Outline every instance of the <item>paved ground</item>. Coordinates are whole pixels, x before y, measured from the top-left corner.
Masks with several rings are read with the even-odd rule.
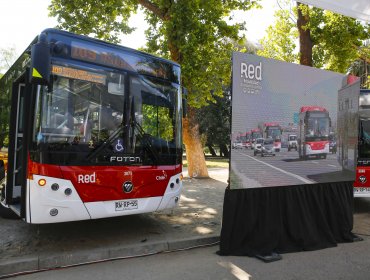
[[[96,220],[44,225],[31,225],[19,220],[12,220],[0,219],[0,275],[27,270],[41,269],[122,256],[137,255],[179,248],[184,248],[218,242],[221,226],[223,198],[228,174],[228,169],[212,169],[210,173],[211,179],[191,179],[185,176],[183,193],[178,208],[172,211]]]
[[[110,261],[36,273],[16,277],[15,280],[75,280],[100,279],[109,280],[124,279],[147,280],[262,280],[369,280],[370,262],[363,259],[370,254],[367,249],[370,245],[370,239],[361,242],[341,244],[337,247],[315,251],[285,254],[281,261],[266,264],[255,258],[232,256],[220,256],[216,254],[219,246],[214,246],[176,252],[155,254],[151,256]]]
[[[217,243],[221,228],[222,209],[224,193],[228,173],[228,169],[212,169],[210,173],[211,179],[191,179],[185,176],[184,183],[184,190],[179,207],[171,212],[147,214],[106,219],[46,225],[30,225],[18,220],[5,220],[0,218],[0,276],[16,272],[31,270],[43,269],[114,258],[149,254],[164,251],[187,248],[199,245]],[[363,259],[363,265],[369,262],[370,252],[370,200],[364,199],[355,199],[355,222],[353,232],[361,235],[366,240],[361,247],[366,247],[362,254],[369,252]],[[353,250],[358,247],[354,246]]]

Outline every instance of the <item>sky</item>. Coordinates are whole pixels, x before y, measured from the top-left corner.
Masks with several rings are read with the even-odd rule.
[[[57,19],[48,17],[48,6],[52,0],[0,0],[0,49],[8,49],[13,47],[16,49],[17,57],[22,53],[33,39],[43,30],[47,28],[54,27],[57,23]],[[253,10],[253,12],[239,13],[235,13],[235,19],[239,21],[246,21],[248,30],[247,35],[248,40],[256,43],[263,37],[265,30],[273,21],[274,8],[276,8],[276,0],[262,0],[263,9]],[[136,49],[145,45],[145,34],[144,36],[145,25],[141,15],[134,15],[130,20],[131,26],[138,28],[132,35],[123,36],[121,41],[122,45]]]

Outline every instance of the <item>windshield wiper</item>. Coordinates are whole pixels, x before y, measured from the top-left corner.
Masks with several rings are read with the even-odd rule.
[[[137,129],[139,138],[143,144],[145,143],[144,149],[145,148],[151,153],[155,164],[158,164],[159,160],[159,156],[157,151],[153,146],[153,145],[150,140],[151,137],[153,137],[149,134],[145,133],[144,129],[142,128],[140,124],[136,122],[135,118],[133,118],[132,121],[132,127],[133,125],[134,129]]]
[[[107,146],[112,144],[118,137],[126,126],[122,124],[110,135],[110,137],[96,149],[91,152],[87,157],[88,162],[89,161],[98,156]]]

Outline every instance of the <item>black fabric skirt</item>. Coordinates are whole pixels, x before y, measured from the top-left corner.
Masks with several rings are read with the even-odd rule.
[[[226,189],[224,199],[222,226],[220,241],[220,255],[244,255],[248,256],[263,255],[268,255],[272,253],[285,253],[306,250],[315,250],[335,246],[339,243],[353,241],[354,236],[352,232],[353,224],[353,182],[337,182],[279,187],[275,187],[240,189]]]

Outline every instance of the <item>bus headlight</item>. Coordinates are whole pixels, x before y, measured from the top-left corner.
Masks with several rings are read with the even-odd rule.
[[[42,187],[44,187],[46,184],[46,180],[45,179],[41,179],[38,181],[38,185]]]

